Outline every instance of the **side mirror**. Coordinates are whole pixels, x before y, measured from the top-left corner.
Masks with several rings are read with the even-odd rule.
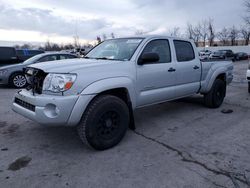
[[[158,54],[156,53],[145,53],[139,58],[138,63],[138,65],[148,64],[159,61],[159,59],[160,59]]]

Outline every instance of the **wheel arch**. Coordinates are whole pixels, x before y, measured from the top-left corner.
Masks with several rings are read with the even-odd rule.
[[[12,79],[15,74],[23,74],[24,76],[24,72],[23,72],[19,70],[18,71],[14,71],[9,75],[8,82],[10,84],[12,84]]]
[[[200,92],[203,94],[209,92],[211,89],[215,80],[218,79],[222,80],[222,81],[226,82],[227,78],[226,70],[227,71],[225,68],[222,68],[218,69],[209,76],[208,75],[205,81],[206,84],[203,86]]]

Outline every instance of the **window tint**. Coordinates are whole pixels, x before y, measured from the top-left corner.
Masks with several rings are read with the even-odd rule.
[[[171,55],[170,48],[168,40],[163,39],[159,40],[154,40],[148,43],[146,47],[144,49],[143,54],[146,53],[156,53],[158,54],[160,59],[159,60],[159,61],[155,63],[167,63],[171,62]]]
[[[191,43],[186,41],[184,41],[174,40],[174,44],[176,52],[177,60],[179,62],[190,61],[196,58],[195,57],[195,56],[193,48]]]
[[[0,60],[9,60],[14,58],[15,56],[16,58],[16,52],[14,48],[6,47],[0,47]]]
[[[46,56],[38,60],[38,62],[42,62],[51,61],[57,60],[57,55],[50,55]]]
[[[75,56],[71,55],[60,55],[60,60],[67,59],[77,58]]]

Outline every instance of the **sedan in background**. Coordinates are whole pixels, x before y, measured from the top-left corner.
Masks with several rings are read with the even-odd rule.
[[[77,56],[73,54],[67,53],[54,52],[52,53],[45,53],[34,56],[31,58],[27,60],[22,63],[6,66],[0,67],[0,85],[8,85],[17,88],[22,88],[26,86],[27,85],[27,81],[23,71],[23,69],[32,64],[36,63],[52,61],[59,60],[68,59],[77,58]]]
[[[214,52],[208,57],[211,59],[223,59],[230,60],[234,61],[235,59],[235,55],[232,50],[219,50]]]
[[[235,60],[238,61],[244,60],[248,60],[249,57],[247,53],[241,52],[239,52],[235,54]]]

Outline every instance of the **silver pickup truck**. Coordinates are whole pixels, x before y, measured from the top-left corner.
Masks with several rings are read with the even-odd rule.
[[[81,140],[86,144],[98,150],[102,150],[110,148],[119,143],[124,136],[128,127],[135,129],[133,114],[135,109],[197,94],[202,94],[204,97],[204,102],[208,107],[215,108],[219,107],[223,102],[226,92],[226,85],[232,81],[233,77],[233,64],[229,61],[215,61],[201,62],[194,43],[190,40],[161,36],[149,36],[145,37],[119,38],[104,41],[89,52],[84,59],[77,59],[63,60],[51,63],[49,62],[34,64],[26,69],[26,76],[30,85],[25,89],[18,91],[14,98],[12,107],[14,111],[32,120],[44,125],[69,126],[76,126]]]

